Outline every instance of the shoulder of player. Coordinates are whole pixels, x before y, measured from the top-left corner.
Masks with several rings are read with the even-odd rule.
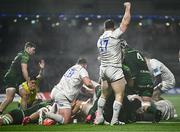
[[[20,85],[21,89],[22,89],[26,91],[26,93],[30,93],[30,90],[28,86],[27,82],[24,82]]]
[[[127,48],[126,51],[126,53],[141,53],[137,50],[132,48]]]

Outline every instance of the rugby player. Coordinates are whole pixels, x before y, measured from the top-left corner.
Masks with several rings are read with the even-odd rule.
[[[121,52],[120,41],[119,37],[126,31],[131,18],[130,11],[131,6],[130,2],[126,2],[124,3],[125,9],[125,13],[121,22],[118,28],[116,29],[115,29],[113,20],[106,20],[104,24],[104,31],[103,35],[101,35],[97,43],[97,45],[99,52],[101,60],[100,72],[101,86],[102,90],[101,95],[98,101],[98,107],[96,117],[94,124],[100,124],[104,122],[103,111],[106,101],[107,98],[110,93],[108,92],[111,86],[115,94],[115,98],[113,106],[113,114],[111,122],[111,125],[119,124],[118,118],[119,112],[122,106],[123,99],[126,82],[122,69],[122,65],[121,58],[122,54]]]
[[[146,60],[149,70],[151,74],[154,79],[154,89],[152,98],[156,101],[157,101],[161,99],[160,95],[163,93],[164,93],[170,89],[174,88],[175,84],[175,78],[173,74],[163,63],[156,59],[152,59],[151,57],[147,56],[146,55]]]
[[[29,81],[28,65],[29,59],[30,61],[30,55],[31,57],[34,53],[35,55],[35,49],[36,47],[34,43],[28,42],[24,44],[26,45],[25,46],[23,51],[19,52],[12,62],[10,67],[8,71],[5,75],[4,78],[4,82],[6,90],[6,96],[3,102],[1,103],[0,108],[0,113],[1,115],[4,110],[13,100],[16,92],[18,92],[19,85],[23,82],[25,81]]]
[[[94,85],[93,85],[86,69],[87,67],[87,63],[86,59],[82,58],[79,58],[76,64],[67,70],[63,76],[60,81],[53,89],[51,93],[52,100],[53,98],[57,104],[58,110],[57,114],[51,113],[49,113],[48,117],[53,119],[53,117],[58,117],[59,119],[58,118],[59,123],[64,124],[66,124],[70,122],[71,120],[72,112],[72,108],[71,104],[74,99],[76,98],[80,91],[80,89],[84,83],[88,88],[94,89]]]

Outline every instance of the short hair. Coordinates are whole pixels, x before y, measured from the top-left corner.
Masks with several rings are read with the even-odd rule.
[[[114,25],[114,21],[111,19],[109,19],[104,22],[104,27],[106,30],[109,29],[113,29],[115,24]]]
[[[37,80],[37,75],[33,74],[30,75],[30,80]]]
[[[77,64],[87,64],[87,60],[84,58],[80,58],[77,60]]]
[[[26,42],[24,48],[26,49],[28,47],[32,47],[36,48],[36,45],[34,43],[30,42]]]

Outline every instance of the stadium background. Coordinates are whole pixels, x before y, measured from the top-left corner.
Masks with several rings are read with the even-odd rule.
[[[1,0],[0,3],[0,87],[2,85],[2,79],[10,64],[17,52],[23,49],[24,43],[26,41],[31,41],[37,44],[36,59],[44,58],[46,62],[45,75],[41,87],[41,91],[50,91],[52,88],[59,80],[67,68],[74,64],[79,56],[85,56],[88,60],[89,65],[88,69],[91,77],[94,81],[98,79],[98,67],[99,63],[97,59],[96,42],[99,36],[103,31],[103,21],[109,18],[114,18],[117,27],[118,23],[121,19],[124,12],[123,4],[124,0],[28,0]],[[136,0],[132,2],[132,19],[128,31],[124,34],[123,38],[125,38],[131,47],[133,47],[143,52],[148,52],[161,61],[173,72],[176,78],[176,87],[180,87],[180,64],[178,61],[178,54],[180,47],[180,0]],[[4,88],[0,88],[0,93],[4,93]]]

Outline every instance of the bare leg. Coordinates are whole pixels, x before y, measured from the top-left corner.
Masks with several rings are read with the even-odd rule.
[[[8,88],[6,90],[6,96],[5,100],[1,103],[0,108],[0,112],[3,112],[6,108],[13,100],[15,95],[16,89],[12,87]]]
[[[66,124],[70,123],[71,119],[71,116],[72,112],[70,111],[73,111],[69,108],[63,108],[65,109],[60,109],[58,110],[58,114],[62,116],[64,119],[64,124]]]

